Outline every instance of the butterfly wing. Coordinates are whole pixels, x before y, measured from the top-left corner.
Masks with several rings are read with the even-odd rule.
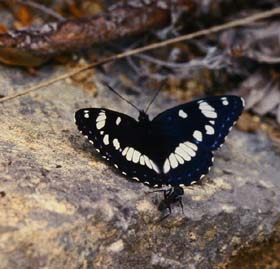
[[[156,184],[158,175],[158,167],[151,159],[147,151],[147,146],[145,140],[146,136],[146,129],[140,126],[136,120],[122,113],[119,113],[108,109],[90,108],[85,108],[77,111],[75,115],[76,124],[81,133],[93,144],[96,149],[102,156],[105,159],[118,169],[126,176],[152,186]]]
[[[202,176],[206,174],[212,165],[213,161],[212,151],[217,149],[224,141],[225,137],[229,132],[232,126],[242,112],[244,106],[242,99],[236,96],[220,96],[201,99],[169,109],[158,115],[152,122],[164,138],[163,149],[165,160],[162,160],[164,182],[174,186],[181,184],[189,185],[191,182],[199,180]]]
[[[225,137],[227,136],[233,125],[241,114],[244,107],[244,103],[243,99],[237,96],[232,96],[229,95],[225,96],[217,96],[201,99],[177,106],[163,112],[153,119],[154,122],[165,128],[164,132],[172,136],[174,131],[176,132],[179,140],[189,139],[194,138],[197,145],[211,150],[215,150],[224,143]]]
[[[209,172],[210,168],[213,164],[213,155],[211,151],[195,144],[195,142],[191,139],[186,138],[180,142],[177,140],[176,146],[174,142],[172,144],[168,142],[164,144],[165,149],[170,151],[165,155],[165,159],[162,163],[162,177],[164,184],[174,186],[178,186],[182,184],[187,186],[192,184],[199,180]],[[170,138],[167,134],[166,139]]]

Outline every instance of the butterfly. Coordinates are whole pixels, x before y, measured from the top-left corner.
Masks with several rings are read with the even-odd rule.
[[[223,144],[226,137],[242,112],[244,107],[244,100],[238,96],[226,95],[224,96],[216,96],[195,100],[164,111],[151,120],[146,112],[140,110],[138,120],[133,118],[126,114],[103,108],[85,108],[78,110],[75,114],[76,123],[79,130],[94,146],[97,152],[113,166],[119,170],[124,176],[152,187],[171,186],[174,191],[164,191],[164,200],[162,206],[168,208],[171,212],[170,203],[181,202],[180,198],[183,194],[182,185],[188,186],[198,181],[207,174],[213,163],[213,152]]]

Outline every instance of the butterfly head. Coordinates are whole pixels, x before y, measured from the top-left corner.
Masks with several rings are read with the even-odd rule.
[[[139,113],[139,117],[138,118],[139,122],[150,122],[148,114],[147,114],[142,110],[140,110]]]

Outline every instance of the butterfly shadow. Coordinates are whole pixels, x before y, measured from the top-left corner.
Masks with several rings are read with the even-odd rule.
[[[107,165],[108,165],[108,161],[107,161],[103,158],[101,156],[95,149],[87,140],[81,141],[81,138],[79,134],[75,135],[71,135],[67,138],[69,142],[76,152],[79,152],[79,154],[88,154],[92,155],[88,158],[93,157],[95,161],[103,163]],[[123,176],[120,171],[112,166],[107,166],[109,169],[119,176],[123,177]],[[134,180],[126,177],[126,181],[132,183],[138,183]],[[135,186],[135,191],[138,187],[139,189],[139,186]],[[139,184],[134,184],[137,185]]]
[[[96,159],[104,162],[104,161],[100,155],[90,143],[86,140],[81,139],[81,137],[78,133],[77,135],[70,135],[68,138],[68,140],[74,150],[80,154],[82,154],[86,152],[89,153],[95,157]]]

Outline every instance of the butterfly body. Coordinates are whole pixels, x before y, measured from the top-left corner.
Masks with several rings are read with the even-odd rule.
[[[225,137],[243,110],[244,102],[238,96],[217,96],[194,101],[166,110],[151,120],[145,112],[140,111],[138,121],[125,114],[102,108],[86,108],[78,110],[75,115],[76,124],[83,135],[87,137],[99,153],[125,176],[153,187],[161,187],[162,185],[179,186],[183,184],[187,186],[197,181],[208,172],[213,163],[213,153],[224,141]]]

